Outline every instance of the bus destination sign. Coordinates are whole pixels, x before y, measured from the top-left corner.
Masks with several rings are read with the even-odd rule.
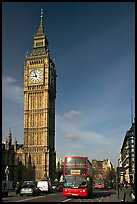
[[[71,169],[70,172],[70,174],[79,174],[80,175],[81,174],[81,170],[79,169]]]

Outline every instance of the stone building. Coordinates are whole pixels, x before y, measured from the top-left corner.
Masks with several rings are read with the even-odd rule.
[[[54,179],[56,158],[55,145],[55,109],[56,87],[56,72],[55,65],[53,61],[50,56],[49,52],[48,41],[44,31],[43,18],[43,10],[41,10],[40,23],[39,28],[37,33],[34,37],[34,42],[32,51],[26,58],[24,69],[24,145],[25,161],[25,165],[29,166],[31,164],[35,169],[35,180],[43,179],[46,177],[50,177],[50,179]]]
[[[94,179],[101,179],[101,180],[105,179],[109,181],[111,181],[115,180],[115,171],[112,164],[108,159],[105,159],[101,161],[96,160],[92,160],[93,170],[94,172],[93,173]]]
[[[23,151],[23,144],[17,144],[16,138],[14,141],[14,144],[12,144],[12,134],[11,130],[9,130],[8,135],[5,142],[2,142],[2,180],[6,180],[6,176],[5,171],[6,167],[8,166],[9,171],[8,180],[15,181],[22,181],[23,179],[23,173],[26,169],[26,167],[22,165],[22,161],[24,156]]]
[[[44,30],[43,19],[43,11],[41,8],[40,23],[38,31],[34,36],[33,46],[32,50],[26,57],[24,67],[24,144],[18,145],[16,140],[14,141],[14,145],[12,146],[11,132],[9,134],[5,144],[3,144],[3,159],[4,161],[3,166],[3,170],[5,167],[5,165],[9,165],[10,169],[11,169],[10,173],[14,175],[10,176],[15,180],[17,179],[24,180],[39,180],[49,178],[54,181],[55,175],[56,162],[55,139],[55,109],[56,87],[56,72],[55,65],[51,57],[50,58],[49,47],[47,37]],[[13,167],[14,168],[10,167],[12,162]],[[5,156],[7,160],[4,160]]]
[[[123,174],[121,174],[120,179],[122,180],[124,179],[128,181],[129,182],[131,182],[131,180],[135,180],[135,120],[132,124],[130,129],[126,132],[123,143],[122,142],[122,146],[120,152],[119,167],[123,168],[124,170]]]
[[[63,160],[59,157],[57,155],[56,160],[56,172],[55,170],[56,174],[56,178],[59,182],[60,181],[63,175],[63,168],[64,164]]]

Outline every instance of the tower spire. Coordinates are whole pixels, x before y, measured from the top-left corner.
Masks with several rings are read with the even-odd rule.
[[[43,18],[43,9],[41,9],[41,18]]]
[[[44,35],[44,31],[43,20],[43,9],[41,9],[40,22],[39,28],[37,33],[36,36],[39,36]]]

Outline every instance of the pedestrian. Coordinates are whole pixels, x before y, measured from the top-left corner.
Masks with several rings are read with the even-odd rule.
[[[20,193],[21,187],[20,183],[18,181],[16,184],[16,189],[15,187],[16,193],[16,194]]]
[[[120,182],[120,191],[122,191],[123,186],[123,182]]]
[[[113,189],[116,190],[116,183],[114,181],[113,185]]]
[[[132,192],[131,196],[134,203],[135,201],[135,185],[134,181],[131,181]]]
[[[131,186],[126,180],[125,182],[124,189],[124,193],[123,200],[121,201],[126,202],[133,202],[131,195],[133,191]]]
[[[119,200],[119,195],[120,183],[118,181],[117,188],[118,194],[118,198]]]
[[[4,181],[3,186],[4,191],[6,188],[6,183]]]

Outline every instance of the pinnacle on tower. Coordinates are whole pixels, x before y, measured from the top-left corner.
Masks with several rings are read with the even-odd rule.
[[[36,36],[39,36],[44,35],[44,31],[43,20],[43,9],[41,9],[40,21],[40,25],[37,33]]]
[[[11,129],[9,129],[8,134],[8,139],[11,139],[12,137]]]

